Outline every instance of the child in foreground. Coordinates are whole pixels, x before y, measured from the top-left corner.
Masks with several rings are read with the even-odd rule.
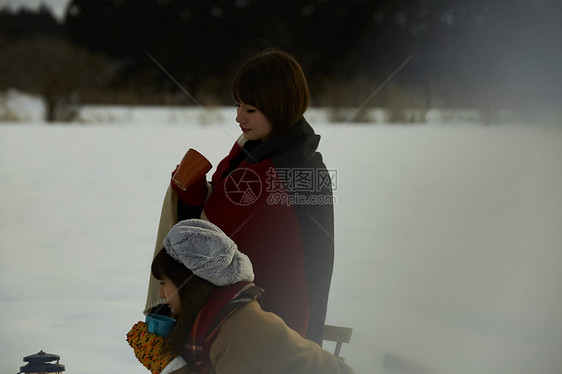
[[[160,280],[159,296],[165,299],[177,321],[168,339],[148,333],[144,323],[138,322],[128,334],[128,340],[140,361],[154,373],[170,374],[209,373],[353,373],[350,367],[314,342],[305,339],[289,327],[275,314],[263,311],[258,303],[264,291],[252,283],[254,276],[252,265],[248,257],[239,251],[235,243],[216,226],[208,221],[192,219],[178,222],[164,239],[164,247],[153,260],[151,270],[154,277]]]

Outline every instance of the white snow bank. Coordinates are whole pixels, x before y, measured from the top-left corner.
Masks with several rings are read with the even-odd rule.
[[[188,107],[158,106],[96,105],[72,106],[69,116],[74,114],[73,123],[99,123],[174,124],[196,123],[201,125],[229,123],[234,123],[235,113],[235,107],[204,107],[192,106]],[[489,115],[475,109],[455,109],[431,108],[426,110],[420,109],[407,109],[393,113],[390,109],[380,108],[364,108],[342,107],[338,108],[310,107],[305,114],[310,123],[334,123],[343,124],[355,122],[382,124],[387,124],[392,121],[396,122],[396,115],[406,123],[449,124],[479,124],[487,121]],[[0,122],[45,122],[46,107],[42,98],[11,89],[0,94]],[[512,122],[518,118],[508,111],[500,111],[492,120],[503,122]]]
[[[313,128],[323,137],[319,148],[329,168],[337,170],[335,217],[336,251],[327,322],[354,328],[351,342],[342,346],[342,355],[358,374],[388,373],[389,357],[398,357],[427,366],[435,373],[468,374],[558,374],[562,372],[562,295],[559,291],[562,280],[562,128],[533,126],[339,126],[317,122]],[[96,374],[101,373],[147,373],[125,341],[125,333],[142,317],[149,270],[162,201],[171,171],[189,147],[198,149],[215,165],[225,156],[239,132],[233,117],[224,118],[227,125],[163,125],[140,123],[112,125],[40,125],[0,126],[0,311],[0,373],[15,373],[23,364],[22,357],[42,350],[60,355],[68,373]],[[149,109],[144,115],[159,118]]]
[[[24,93],[14,89],[11,89],[5,92],[0,92],[0,121],[11,122],[41,122],[45,119],[46,109],[43,101],[40,97],[33,95]]]

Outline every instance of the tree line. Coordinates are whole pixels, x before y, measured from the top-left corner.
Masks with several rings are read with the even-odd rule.
[[[301,62],[310,84],[313,105],[331,106],[434,107],[521,108],[556,108],[560,103],[559,87],[562,83],[560,69],[562,58],[557,39],[562,30],[557,18],[562,6],[556,0],[514,0],[502,2],[491,0],[290,0],[284,1],[250,0],[71,0],[63,20],[56,20],[45,6],[34,12],[25,9],[0,11],[0,89],[14,87],[51,97],[53,117],[59,102],[96,102],[158,104],[191,104],[171,76],[203,104],[231,104],[230,80],[239,64],[253,51],[265,48],[282,48],[292,53]],[[377,92],[368,103],[364,100]]]

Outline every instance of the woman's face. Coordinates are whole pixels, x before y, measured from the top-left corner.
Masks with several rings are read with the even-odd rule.
[[[244,103],[236,103],[237,113],[236,120],[239,124],[245,138],[249,140],[263,140],[269,137],[273,129],[272,125],[265,115],[255,107]]]
[[[164,278],[160,281],[159,293],[159,297],[164,298],[172,311],[173,315],[178,315],[181,309],[180,304],[180,300],[178,292],[178,288],[166,277],[162,277]]]

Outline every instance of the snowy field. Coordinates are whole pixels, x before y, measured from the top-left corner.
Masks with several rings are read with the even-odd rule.
[[[427,125],[402,126],[333,124],[310,121],[322,138],[320,149],[329,168],[337,169],[336,214],[336,259],[327,322],[354,328],[351,343],[343,345],[342,354],[357,373],[406,373],[389,365],[391,355],[413,364],[413,372],[460,374],[560,374],[562,365],[562,127],[531,126]],[[0,124],[0,347],[0,373],[17,373],[24,357],[42,350],[60,355],[68,373],[95,374],[149,373],[135,358],[124,337],[128,329],[142,318],[149,269],[162,200],[171,171],[189,147],[197,148],[216,166],[239,134],[231,109],[212,119],[200,117],[171,123],[150,120],[48,125],[39,122]]]

